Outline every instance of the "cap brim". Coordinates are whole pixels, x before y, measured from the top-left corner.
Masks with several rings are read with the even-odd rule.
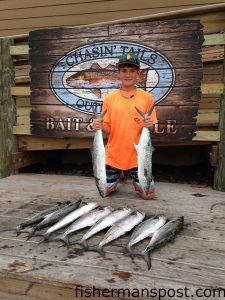
[[[116,65],[120,66],[123,65],[132,65],[137,67],[141,67],[140,66],[139,64],[136,64],[132,62],[120,62]]]

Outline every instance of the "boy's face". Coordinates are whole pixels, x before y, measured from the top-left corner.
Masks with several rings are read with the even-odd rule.
[[[119,69],[119,78],[122,84],[122,87],[129,88],[135,87],[136,84],[139,78],[139,74],[140,74],[139,70],[134,66],[121,66]]]

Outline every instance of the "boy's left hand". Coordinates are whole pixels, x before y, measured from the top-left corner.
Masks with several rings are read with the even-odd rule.
[[[144,127],[151,128],[153,125],[153,123],[150,116],[146,118],[143,122]]]

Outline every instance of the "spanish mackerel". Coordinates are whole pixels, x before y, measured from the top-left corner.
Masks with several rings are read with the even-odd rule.
[[[16,231],[17,235],[19,235],[24,228],[39,222],[43,220],[46,216],[50,215],[52,212],[56,211],[66,204],[60,203],[62,202],[57,202],[57,204],[45,210],[39,212],[35,214],[27,220],[21,223],[15,227],[11,228],[4,228],[0,230],[0,232],[9,231]]]
[[[175,237],[178,232],[182,229],[184,222],[184,218],[185,217],[181,216],[170,221],[156,231],[154,233],[150,241],[145,250],[140,254],[144,256],[144,257],[148,267],[148,271],[151,267],[151,262],[150,253],[156,249],[157,248],[165,244],[170,241],[174,240]]]
[[[105,152],[105,148],[103,140],[102,132],[101,128],[95,132],[93,143],[92,153],[93,169],[94,176],[97,188],[102,198],[106,197],[107,184],[106,171]],[[98,114],[97,113],[96,109],[92,106],[93,111],[96,119],[101,119],[101,121],[106,113],[106,110],[104,113]]]
[[[142,212],[137,211],[133,212],[125,218],[117,222],[108,230],[103,238],[100,242],[100,243],[94,246],[89,247],[88,250],[93,251],[97,251],[102,254],[104,254],[103,247],[105,245],[121,236],[130,231],[145,218],[145,213],[143,212]]]
[[[145,193],[147,195],[149,191],[152,175],[152,159],[153,147],[151,141],[151,137],[149,128],[143,127],[140,139],[138,144],[137,146],[134,142],[134,146],[137,152],[138,156],[138,175],[139,183],[141,188]],[[153,105],[146,114],[141,111],[136,107],[135,108],[140,115],[146,120],[146,119],[152,112],[154,108],[154,103]]]
[[[31,228],[29,232],[28,239],[29,239],[33,236],[36,231],[44,228],[54,224],[67,215],[71,212],[75,210],[80,206],[81,200],[74,202],[67,205],[57,210],[46,216],[44,220],[39,223],[35,226]],[[42,235],[41,233],[40,235]]]
[[[97,203],[91,202],[90,202],[73,211],[60,220],[55,224],[48,229],[43,235],[43,236],[45,240],[49,239],[50,235],[54,232],[70,224],[83,215],[89,212],[99,206]]]
[[[105,229],[106,228],[110,227],[117,222],[123,219],[132,213],[134,211],[130,208],[119,208],[111,213],[103,219],[100,220],[87,231],[80,240],[76,241],[70,244],[78,244],[82,246],[87,249],[87,243],[86,241],[97,233]]]
[[[157,230],[161,227],[166,223],[166,217],[162,215],[158,216],[156,216],[149,218],[138,225],[135,229],[131,235],[127,245],[126,248],[126,249],[130,254],[131,252],[131,247],[141,241],[148,237],[151,237],[156,230]]]
[[[75,232],[86,227],[90,227],[94,225],[97,222],[108,215],[113,211],[113,208],[109,206],[107,207],[103,207],[97,208],[84,215],[80,218],[74,222],[68,227],[64,233],[53,238],[52,240],[59,240],[63,241],[68,247],[70,245],[69,236],[70,235]]]

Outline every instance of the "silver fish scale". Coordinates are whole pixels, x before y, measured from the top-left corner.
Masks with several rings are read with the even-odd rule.
[[[101,196],[105,197],[107,186],[106,170],[105,159],[105,149],[103,141],[102,130],[97,130],[95,133],[93,144],[92,154],[93,162],[93,170],[94,176],[98,190]]]
[[[61,218],[65,216],[65,215],[70,213],[70,212],[74,210],[78,207],[78,203],[76,201],[75,203],[71,203],[67,205],[48,215],[46,217],[42,222],[37,225],[37,229],[43,227],[44,225],[48,225],[54,219],[56,223],[60,218]]]
[[[113,212],[109,215],[100,221],[92,227],[90,229],[87,233],[85,233],[81,240],[81,242],[82,242],[88,239],[92,236],[106,228],[111,226],[115,223],[131,214],[133,210],[130,208],[122,208],[124,209],[119,209]]]
[[[101,209],[98,209],[98,208],[86,214],[76,221],[71,224],[64,233],[63,235],[67,235],[71,233],[80,229],[94,225],[97,222],[108,215],[113,211],[113,208],[111,207],[105,207]]]
[[[164,239],[167,239],[167,237],[169,241],[173,235],[183,226],[183,217],[178,217],[170,221],[156,231],[155,232],[152,237],[149,243],[143,253],[145,253],[150,250],[152,246],[153,248],[155,244],[160,242]]]
[[[71,223],[77,219],[81,216],[87,213],[98,206],[98,204],[93,202],[91,202],[73,211],[66,216],[58,222],[49,228],[46,232],[47,235]]]
[[[166,223],[166,217],[162,215],[163,216],[153,217],[152,217],[146,220],[137,226],[133,232],[129,240],[127,247],[129,248],[134,245],[138,243],[140,241],[148,237],[152,236],[152,234]]]
[[[147,194],[149,190],[151,181],[152,173],[152,156],[153,148],[151,142],[150,132],[149,129],[144,127],[142,130],[141,136],[138,145],[135,145],[138,155],[138,175],[139,183],[143,191]]]
[[[128,216],[120,221],[116,222],[106,233],[103,239],[99,244],[98,246],[101,247],[115,239],[130,231],[131,230],[144,219],[146,213],[137,211]]]

